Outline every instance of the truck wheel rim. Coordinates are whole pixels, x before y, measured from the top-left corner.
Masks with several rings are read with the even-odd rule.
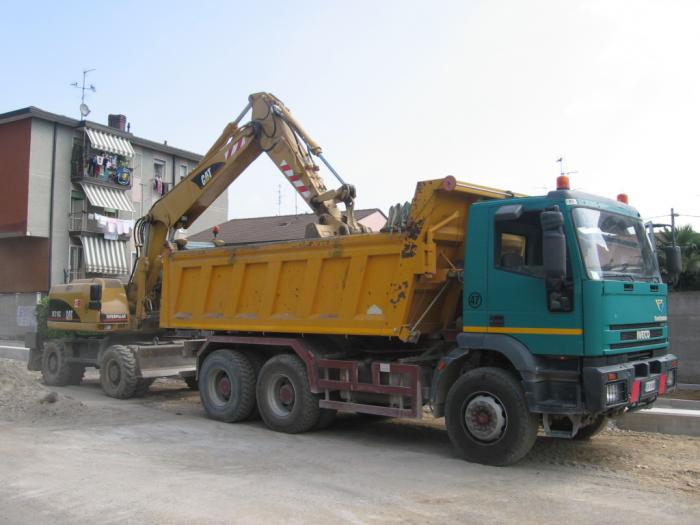
[[[119,383],[121,375],[121,370],[119,364],[113,360],[109,362],[107,370],[108,374],[108,378],[111,383],[115,385]]]
[[[231,401],[232,383],[229,375],[223,369],[218,369],[209,375],[208,388],[211,399],[218,405],[223,405]]]
[[[275,376],[269,381],[266,393],[268,404],[276,416],[281,417],[286,417],[290,415],[294,407],[296,394],[294,387],[288,377],[280,374]]]
[[[490,443],[497,441],[502,437],[507,425],[507,415],[504,407],[499,398],[490,393],[482,392],[475,395],[465,404],[464,413],[464,421],[467,432],[474,438],[479,441]]]

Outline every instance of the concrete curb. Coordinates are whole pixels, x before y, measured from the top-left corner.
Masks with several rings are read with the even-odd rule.
[[[614,420],[617,427],[621,429],[643,432],[654,432],[675,435],[700,436],[700,402],[696,401],[678,400],[665,400],[661,403],[657,401],[655,407],[628,413]]]
[[[29,357],[29,349],[24,347],[10,346],[4,346],[0,345],[0,358],[12,359],[27,362]]]

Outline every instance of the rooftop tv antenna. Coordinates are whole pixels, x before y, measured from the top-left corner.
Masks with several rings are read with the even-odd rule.
[[[564,171],[564,158],[565,157],[561,156],[555,161],[560,164],[560,176],[567,176],[572,174],[576,174],[579,172],[577,171]]]
[[[82,85],[79,85],[77,81],[69,85],[76,88],[81,89],[81,104],[80,106],[81,120],[84,120],[86,116],[90,113],[90,109],[85,103],[85,94],[86,90],[89,91],[96,92],[96,87],[92,84],[86,87],[86,78],[87,74],[91,72],[97,70],[94,68],[83,71]]]

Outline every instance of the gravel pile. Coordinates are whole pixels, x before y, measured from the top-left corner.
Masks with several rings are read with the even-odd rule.
[[[0,420],[10,421],[43,422],[50,422],[56,419],[70,419],[79,415],[87,408],[82,402],[52,390],[41,383],[41,375],[36,372],[31,372],[26,369],[26,363],[0,358]]]

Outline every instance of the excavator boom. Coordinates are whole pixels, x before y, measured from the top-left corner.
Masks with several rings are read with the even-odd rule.
[[[353,215],[355,192],[354,187],[344,183],[322,155],[322,149],[303,129],[280,100],[268,93],[250,94],[248,105],[236,120],[228,124],[197,167],[167,194],[153,205],[148,214],[138,221],[136,232],[138,258],[127,289],[133,328],[139,328],[150,319],[150,324],[156,324],[163,253],[173,249],[170,236],[176,229],[189,227],[245,170],[264,151],[318,217],[318,224],[313,225],[307,236],[323,237],[367,232],[366,228],[356,222]],[[319,168],[313,159],[318,156],[341,181],[340,188],[329,190],[319,174]],[[240,120],[251,110],[251,121],[239,126]],[[342,202],[346,210],[342,213],[337,205]]]

